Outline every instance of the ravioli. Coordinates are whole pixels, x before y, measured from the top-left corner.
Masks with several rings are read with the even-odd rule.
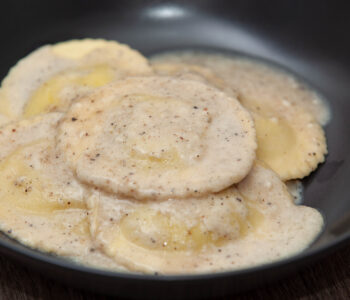
[[[250,108],[254,119],[258,142],[257,157],[269,165],[284,181],[292,179],[305,177],[312,171],[316,169],[318,164],[324,162],[327,153],[326,138],[323,130],[308,113],[298,107],[293,107],[293,109],[287,109],[283,107],[264,105]],[[241,99],[241,104],[246,102]],[[242,104],[248,107],[248,104]]]
[[[208,272],[240,268],[272,261],[299,251],[307,246],[318,234],[322,225],[322,216],[314,209],[302,206],[295,206],[285,186],[275,173],[257,164],[237,187],[232,187],[216,194],[210,194],[201,198],[171,199],[160,202],[151,200],[144,202],[120,198],[95,190],[88,200],[91,233],[100,249],[118,263],[133,271],[150,272],[158,272],[168,274]]]
[[[199,254],[213,247],[217,248],[223,245],[229,240],[233,241],[239,238],[247,229],[246,221],[248,212],[235,188],[231,188],[230,190],[214,195],[209,198],[179,199],[171,199],[160,202],[154,201],[141,202],[133,200],[121,199],[95,191],[88,201],[90,209],[90,223],[92,235],[95,239],[96,244],[104,253],[113,258],[118,263],[133,271],[170,273],[189,272],[201,267],[205,261],[204,256]]]
[[[324,132],[319,123],[326,124],[329,118],[328,109],[316,95],[290,76],[267,66],[239,58],[232,58],[210,54],[204,54],[193,52],[185,52],[181,54],[177,53],[160,56],[152,62],[156,72],[159,68],[164,73],[167,69],[162,66],[167,64],[175,66],[185,74],[189,70],[184,67],[187,63],[191,67],[196,64],[207,68],[222,80],[220,84],[226,93],[236,95],[243,106],[251,112],[254,118],[257,134],[258,146],[257,157],[266,163],[285,180],[305,177],[315,170],[318,164],[323,162],[327,151]],[[216,85],[216,81],[209,79],[209,83]]]
[[[61,113],[51,113],[34,119],[13,123],[0,130],[0,143],[3,147],[0,156],[0,226],[1,230],[29,246],[45,251],[85,261],[87,256],[91,257],[91,265],[97,264],[101,267],[116,266],[113,262],[94,249],[90,236],[87,219],[87,212],[84,199],[84,189],[74,177],[72,173],[62,161],[61,155],[54,148],[54,133]]]
[[[30,116],[53,111],[66,111],[71,102],[95,88],[106,84],[125,76],[150,74],[151,70],[146,59],[138,52],[125,45],[112,41],[107,41],[100,39],[86,39],[63,42],[53,45],[46,45],[36,50],[18,62],[10,71],[2,83],[0,91],[0,107],[4,105],[8,106],[7,113],[10,117]]]
[[[58,135],[58,147],[63,153],[79,179],[89,184],[118,194],[122,194],[141,199],[149,197],[163,199],[170,197],[185,197],[219,191],[239,181],[247,175],[255,158],[256,143],[254,125],[249,113],[234,99],[215,89],[196,81],[175,79],[168,77],[140,77],[117,82],[73,104],[61,124]]]
[[[267,66],[245,60],[192,52],[170,54],[154,59],[151,67],[141,54],[125,45],[112,41],[86,39],[65,42],[41,47],[20,61],[3,81],[0,92],[0,230],[28,246],[90,266],[117,271],[172,274],[216,272],[245,268],[275,261],[298,253],[310,245],[322,230],[323,218],[317,210],[296,204],[293,197],[301,199],[300,181],[282,181],[306,176],[322,162],[327,151],[325,136],[321,126],[327,122],[328,110],[317,96],[291,76]]]

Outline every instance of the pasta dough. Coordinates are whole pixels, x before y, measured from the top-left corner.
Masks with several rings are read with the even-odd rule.
[[[314,209],[302,206],[296,206],[285,185],[274,172],[257,164],[245,179],[236,186],[215,194],[210,194],[201,198],[171,199],[160,202],[151,200],[144,202],[121,198],[95,190],[88,201],[91,231],[97,245],[107,255],[130,270],[146,272],[159,272],[169,274],[207,272],[235,269],[268,262],[297,252],[306,247],[319,233],[323,223],[322,216]]]
[[[59,153],[54,150],[54,134],[60,114],[54,113],[8,125],[0,131],[0,145],[7,145],[6,149],[2,148],[0,159],[0,229],[27,245],[45,251],[71,258],[104,268],[117,267],[114,262],[95,250],[90,235],[87,219],[87,212],[84,199],[84,189],[74,177],[71,171],[65,166]]]
[[[255,158],[256,141],[252,119],[247,111],[234,99],[227,96],[218,90],[208,87],[200,82],[162,77],[147,77],[130,79],[118,82],[95,93],[73,105],[60,126],[58,138],[58,147],[65,155],[69,164],[76,172],[78,178],[91,185],[102,188],[114,193],[128,195],[139,199],[148,197],[157,198],[197,196],[210,192],[219,191],[242,179],[249,171]]]
[[[52,111],[66,111],[71,102],[95,88],[106,84],[119,78],[132,75],[142,75],[152,73],[146,59],[141,54],[125,45],[112,41],[84,39],[43,46],[18,62],[10,71],[2,83],[0,91],[0,106],[7,105],[7,115],[17,118],[22,115],[26,117]]]
[[[325,124],[329,118],[329,113],[327,108],[315,94],[308,90],[292,77],[282,72],[266,66],[240,58],[233,58],[211,54],[207,54],[192,52],[186,52],[165,55],[154,58],[153,65],[155,70],[164,74],[165,72],[174,73],[174,69],[178,70],[177,74],[187,74],[193,66],[205,67],[217,77],[203,75],[209,83],[218,86],[216,77],[220,78],[220,88],[230,95],[236,95],[243,106],[251,112],[254,118],[257,134],[258,146],[257,157],[266,163],[285,180],[305,177],[316,168],[318,164],[323,162],[327,149],[324,132],[318,122]]]

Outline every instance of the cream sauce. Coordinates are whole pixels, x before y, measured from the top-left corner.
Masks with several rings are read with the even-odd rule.
[[[307,111],[312,114],[317,121],[323,126],[327,124],[331,118],[330,108],[328,102],[316,92],[309,88],[307,84],[301,81],[291,74],[281,68],[278,68],[274,65],[267,64],[260,61],[236,56],[231,56],[216,54],[208,54],[204,52],[188,51],[175,51],[156,55],[151,58],[151,62],[156,66],[159,64],[178,63],[191,66],[192,73],[198,74],[210,81],[214,81],[208,76],[208,72],[212,72],[225,84],[230,86],[233,91],[248,94],[256,94],[258,91],[263,96],[267,96],[273,98],[278,98],[285,103],[286,107],[295,104],[301,106]],[[198,66],[208,68],[206,72],[193,68]],[[214,86],[223,85],[216,80]]]
[[[126,199],[97,190],[92,192],[91,186],[80,183],[62,159],[61,153],[55,154],[53,138],[56,134],[56,124],[60,116],[56,113],[53,120],[41,121],[41,128],[27,120],[0,128],[0,171],[4,178],[0,184],[0,229],[30,247],[62,256],[86,265],[119,271],[179,273],[215,272],[249,267],[274,261],[298,253],[310,245],[322,229],[323,219],[317,210],[299,205],[302,201],[302,181],[290,181],[284,184],[276,174],[261,165],[256,165],[244,180],[229,189],[236,191],[231,196],[227,189],[221,193],[229,193],[230,201],[239,201],[232,206],[228,200],[222,207],[220,194],[208,198],[199,205],[199,198],[169,199],[160,205],[150,199],[144,203],[140,200]],[[294,78],[273,68],[250,61],[238,59],[236,66],[242,76],[236,76],[236,84],[249,91],[249,83],[245,78],[261,76],[260,90],[267,88],[270,95],[287,97],[286,103],[303,106],[322,124],[326,124],[330,117],[328,106],[315,94]],[[154,62],[178,62],[201,66],[190,67],[192,74],[184,79],[199,80],[208,86],[212,84],[232,97],[237,91],[226,84],[229,78],[223,76],[216,78],[218,67],[227,76],[227,57],[216,55],[211,57],[198,55],[194,52],[164,54],[153,59]],[[74,200],[63,203],[65,192]],[[32,187],[35,182],[35,194],[25,184]],[[15,186],[3,184],[8,179]],[[73,50],[72,57],[81,55]],[[33,111],[41,108],[34,103]],[[23,110],[23,103],[19,103],[19,111]],[[43,181],[37,180],[40,176],[46,177]],[[52,199],[42,195],[55,195]],[[181,200],[186,209],[182,212]],[[66,188],[67,182],[75,182]],[[179,243],[180,249],[173,251]],[[32,166],[37,168],[36,172],[32,171]],[[75,208],[70,207],[74,201]],[[31,196],[23,196],[29,192]],[[51,180],[49,185],[45,180]],[[220,216],[220,221],[214,216]],[[41,146],[42,139],[46,140]]]
[[[144,78],[135,77],[112,84],[76,102],[61,122],[58,132],[57,146],[63,153],[79,179],[89,184],[116,194],[121,194],[138,199],[152,199],[183,198],[202,195],[212,192],[218,192],[240,181],[248,174],[255,159],[256,141],[253,121],[249,113],[234,99],[197,81],[186,81],[168,77],[150,77]]]

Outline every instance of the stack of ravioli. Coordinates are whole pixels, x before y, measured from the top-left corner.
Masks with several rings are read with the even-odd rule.
[[[310,245],[322,229],[323,219],[320,213],[312,208],[295,204],[286,183],[306,176],[324,161],[327,150],[323,128],[328,111],[320,105],[318,97],[289,75],[262,64],[239,58],[191,52],[161,55],[150,62],[138,52],[114,41],[84,39],[43,46],[18,62],[3,81],[0,91],[0,229],[25,245],[90,266],[121,271],[172,274],[214,272],[248,267],[270,262],[298,253]]]

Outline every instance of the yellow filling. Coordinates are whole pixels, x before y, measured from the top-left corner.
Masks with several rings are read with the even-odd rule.
[[[69,208],[84,208],[83,203],[69,199],[65,199],[60,193],[60,189],[51,182],[41,175],[40,170],[36,170],[23,160],[27,149],[24,146],[15,152],[0,163],[0,202],[2,206],[2,210],[6,206],[32,213],[45,215],[52,212]]]
[[[202,232],[199,225],[193,227],[189,229],[183,224],[171,219],[171,217],[149,209],[140,209],[128,216],[123,218],[120,227],[123,234],[129,241],[144,248],[153,249],[175,250],[196,249],[200,249],[203,245],[213,241],[210,233],[206,233]]]
[[[161,170],[167,170],[173,168],[182,169],[186,166],[184,162],[181,158],[176,150],[172,148],[162,153],[159,157],[150,155],[151,151],[147,153],[143,153],[133,150],[131,151],[130,158],[136,162],[134,163],[139,165],[137,166],[145,171],[149,169],[160,171]]]
[[[254,116],[258,145],[257,154],[257,158],[261,160],[271,167],[275,171],[279,174],[279,170],[284,169],[286,164],[290,161],[296,161],[294,155],[295,151],[294,151],[296,140],[295,134],[293,130],[286,121],[274,117],[270,118],[263,117],[259,115]]]
[[[67,70],[55,76],[42,85],[36,90],[26,106],[24,112],[24,116],[27,117],[55,110],[65,110],[70,104],[70,99],[61,99],[60,94],[65,87],[76,86],[89,87],[94,88],[99,87],[111,82],[114,78],[114,71],[108,66],[100,65],[95,67]]]
[[[218,232],[206,230],[204,225],[199,218],[195,226],[189,227],[179,220],[166,214],[145,207],[139,209],[123,218],[120,224],[120,228],[122,236],[131,243],[143,248],[151,250],[172,251],[198,251],[205,246],[213,245],[218,247],[233,239],[243,237],[257,228],[264,219],[262,214],[257,211],[254,207],[250,208],[246,217],[241,216],[233,211],[230,214],[230,218],[223,226],[223,232]],[[117,236],[111,246],[112,249],[118,249],[118,245],[123,239]]]

